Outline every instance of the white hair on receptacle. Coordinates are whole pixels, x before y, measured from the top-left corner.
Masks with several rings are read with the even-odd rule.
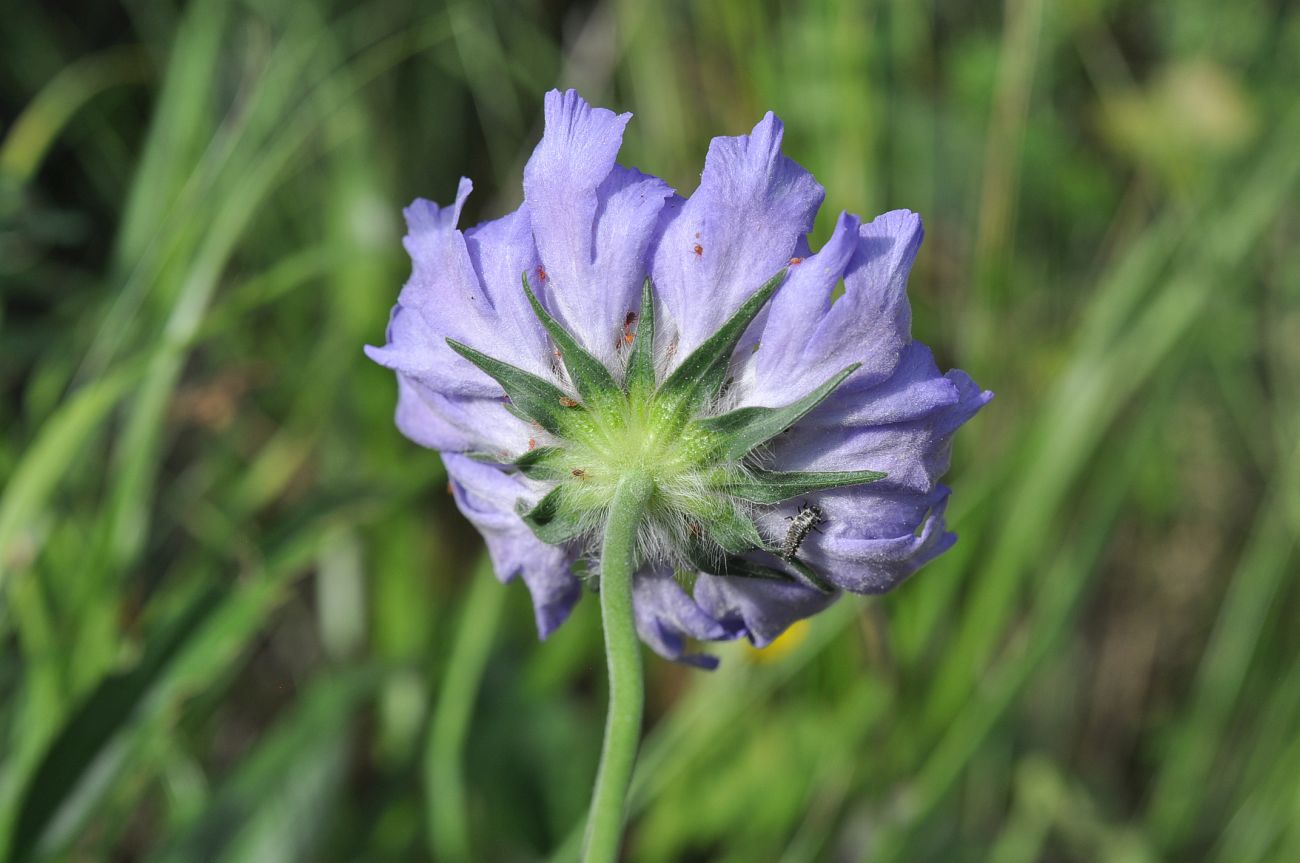
[[[658,490],[638,531],[636,550],[638,566],[659,566],[676,571],[697,571],[701,562],[719,566],[727,556],[725,550],[709,539],[709,532],[703,523],[707,517],[696,518],[692,515],[720,505],[730,507],[736,516],[753,521],[760,505],[722,494],[706,485],[702,477],[693,474],[678,479],[671,488]],[[581,538],[574,540],[580,557],[590,562],[587,579],[599,577],[601,533],[608,516],[608,508],[599,508],[583,515]],[[751,476],[751,468],[742,462],[726,466],[740,479]],[[693,545],[698,553],[693,557],[684,550]]]

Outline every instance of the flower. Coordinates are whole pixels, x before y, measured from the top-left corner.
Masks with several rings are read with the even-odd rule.
[[[714,657],[687,653],[687,641],[745,638],[762,647],[793,622],[827,608],[842,592],[877,593],[889,590],[956,541],[943,522],[949,490],[936,482],[947,469],[951,434],[991,398],[960,371],[940,372],[928,348],[912,340],[905,282],[923,236],[920,218],[907,210],[887,213],[868,223],[842,213],[828,242],[814,254],[806,239],[825,192],[809,173],[781,153],[782,124],[769,112],[747,136],[714,138],[697,191],[684,200],[661,180],[615,163],[629,115],[591,107],[574,92],[551,91],[545,99],[545,133],[524,170],[524,202],[510,215],[462,231],[456,226],[472,184],[463,178],[451,207],[418,200],[405,210],[413,271],[392,312],[386,345],[366,353],[398,375],[397,427],[415,442],[441,451],[458,507],[484,536],[499,579],[522,578],[533,597],[539,634],[544,638],[564,621],[581,594],[580,560],[598,589],[597,538],[615,486],[626,470],[649,471],[656,489],[638,539],[640,566],[632,583],[637,629],[644,642],[665,657],[711,667]]]

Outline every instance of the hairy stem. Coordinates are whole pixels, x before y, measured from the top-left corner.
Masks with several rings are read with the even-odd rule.
[[[583,858],[586,863],[612,863],[617,859],[622,837],[626,797],[639,744],[644,700],[643,673],[639,639],[636,632],[632,596],[632,580],[635,567],[636,536],[654,485],[644,474],[632,473],[620,479],[608,516],[601,555],[600,593],[609,678],[609,704],[601,760],[594,786]]]

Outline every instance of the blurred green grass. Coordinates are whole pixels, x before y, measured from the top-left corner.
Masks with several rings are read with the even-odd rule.
[[[416,195],[448,199],[461,173],[476,179],[467,222],[513,208],[546,88],[577,85],[588,99],[635,112],[622,159],[692,190],[710,135],[743,133],[768,108],[787,120],[787,149],[828,187],[819,239],[840,211],[919,210],[928,232],[911,284],[917,334],[1000,397],[959,439],[952,476],[958,547],[892,596],[844,602],[763,656],[731,645],[716,675],[651,662],[649,728],[634,793],[629,860],[1210,861],[1300,860],[1300,685],[1295,542],[1300,533],[1300,98],[1300,14],[1281,3],[1008,0],[1004,3],[477,2],[128,2],[6,8],[0,79],[0,851],[6,860],[571,860],[598,749],[604,697],[596,609],[588,601],[548,644],[536,645],[524,591],[491,584],[473,533],[451,506],[437,459],[397,436],[391,375],[363,361],[406,274],[398,209]]]

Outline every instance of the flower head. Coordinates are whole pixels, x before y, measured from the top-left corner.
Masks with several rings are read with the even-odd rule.
[[[450,208],[418,200],[406,210],[413,271],[393,310],[385,347],[366,349],[370,357],[399,374],[398,428],[416,442],[442,451],[458,506],[483,534],[500,579],[522,578],[533,596],[539,633],[545,637],[566,618],[582,590],[574,565],[584,558],[595,588],[600,578],[596,539],[620,478],[636,472],[654,486],[640,532],[633,592],[638,632],[663,656],[711,666],[713,657],[686,654],[687,641],[746,637],[761,647],[795,621],[826,608],[843,591],[886,592],[956,541],[943,522],[948,490],[941,485],[952,433],[992,397],[959,371],[940,373],[928,348],[912,340],[905,282],[922,237],[920,218],[908,211],[889,212],[866,224],[845,212],[827,243],[814,254],[806,240],[825,193],[811,175],[781,153],[782,124],[769,112],[748,136],[713,139],[698,190],[684,200],[659,179],[615,163],[628,116],[589,106],[573,91],[546,94],[544,135],[524,170],[524,203],[508,216],[462,231],[456,225],[472,184],[464,179]]]

